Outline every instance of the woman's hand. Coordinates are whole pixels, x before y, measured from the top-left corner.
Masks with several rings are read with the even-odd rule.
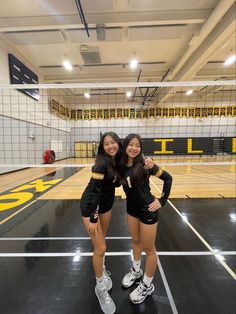
[[[152,212],[157,210],[158,209],[162,207],[159,201],[157,200],[159,199],[155,199],[149,206],[148,210]]]
[[[91,237],[94,236],[96,236],[98,231],[98,223],[96,222],[97,223],[92,223],[90,222],[89,224],[88,231]]]
[[[146,157],[145,159],[144,157],[145,166],[144,164],[144,169],[152,169],[154,165],[154,162],[152,158],[148,157]]]

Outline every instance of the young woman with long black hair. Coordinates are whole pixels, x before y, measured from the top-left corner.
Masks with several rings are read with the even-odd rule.
[[[117,169],[118,161],[120,160],[122,152],[122,146],[121,141],[117,134],[112,132],[107,132],[101,137],[96,157],[95,164],[92,169],[92,173],[91,178],[81,198],[81,209],[84,225],[91,238],[94,247],[93,258],[93,266],[96,277],[95,293],[99,301],[102,311],[107,314],[111,314],[115,312],[115,305],[108,292],[112,287],[112,281],[108,273],[105,268],[104,260],[106,249],[106,242],[105,237],[109,226],[111,215],[111,209],[114,201],[115,191],[115,187],[120,185],[117,181],[118,174]],[[146,161],[146,167],[151,167],[155,164],[149,157]]]
[[[109,314],[114,313],[116,308],[114,303],[108,292],[112,287],[112,281],[105,269],[104,260],[106,249],[106,243],[105,238],[108,228],[111,216],[111,209],[114,201],[115,189],[115,185],[117,176],[116,165],[118,158],[120,158],[122,150],[122,144],[117,134],[110,132],[102,135],[98,148],[95,163],[92,169],[92,173],[91,178],[81,198],[81,208],[84,225],[91,238],[94,247],[93,258],[93,266],[96,277],[96,281],[95,292],[101,307],[104,313]]]
[[[123,152],[121,162],[121,179],[127,200],[127,215],[128,229],[132,238],[133,258],[133,266],[129,272],[125,275],[122,281],[123,287],[128,288],[138,279],[142,277],[143,273],[141,266],[141,254],[143,250],[146,254],[145,273],[142,280],[136,289],[130,295],[130,301],[136,304],[143,302],[148,295],[152,294],[154,290],[154,286],[152,282],[157,266],[157,258],[155,245],[155,241],[157,233],[158,217],[158,209],[162,207],[166,203],[171,190],[172,178],[166,171],[162,170],[159,166],[155,165],[150,170],[145,170],[143,166],[144,162],[142,151],[142,141],[139,135],[135,134],[130,134],[125,139],[123,145]],[[164,181],[163,190],[160,199],[156,199],[150,192],[149,179],[150,175],[154,175]]]

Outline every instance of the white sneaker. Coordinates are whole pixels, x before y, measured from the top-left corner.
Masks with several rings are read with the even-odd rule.
[[[112,280],[110,276],[111,276],[111,272],[105,269],[104,268],[103,274],[104,282],[108,291],[111,290],[113,285]]]
[[[130,300],[132,303],[137,304],[141,303],[145,300],[147,296],[152,294],[154,291],[154,285],[152,284],[148,287],[147,285],[142,282],[140,282],[140,283],[136,289],[132,291],[132,293],[130,295]]]
[[[142,269],[141,269],[137,272],[136,272],[133,267],[123,278],[122,281],[122,286],[126,288],[128,288],[133,285],[134,282],[138,279],[142,277],[143,273]]]
[[[105,314],[111,314],[115,313],[116,307],[105,286],[101,289],[96,285],[95,288],[95,293],[97,297],[100,304],[100,306],[102,310]]]

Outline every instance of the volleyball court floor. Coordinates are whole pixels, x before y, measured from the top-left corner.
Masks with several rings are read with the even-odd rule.
[[[0,314],[78,314],[87,314],[102,313],[94,293],[95,282],[92,266],[92,247],[91,242],[83,227],[80,210],[80,192],[77,199],[63,199],[63,192],[66,182],[76,176],[83,181],[84,168],[69,168],[40,169],[35,175],[29,169],[15,173],[17,177],[13,182],[9,174],[8,184],[3,187],[4,177],[1,181],[0,210]],[[125,314],[135,313],[162,314],[176,313],[183,314],[235,314],[235,274],[236,270],[235,255],[235,199],[222,195],[215,199],[193,198],[189,194],[183,198],[171,198],[164,208],[160,209],[158,233],[156,244],[158,255],[158,269],[154,278],[155,292],[140,305],[133,305],[129,300],[129,294],[134,288],[124,290],[121,286],[122,277],[131,268],[131,242],[126,225],[125,199],[118,192],[112,211],[112,218],[107,238],[106,267],[112,273],[113,286],[111,295],[116,305],[116,313]],[[222,182],[229,185],[225,191],[234,189],[235,183],[228,171],[223,170],[221,178]],[[49,193],[54,191],[61,186],[59,196],[51,198]],[[83,187],[70,185],[70,189],[75,193]],[[157,184],[153,180],[151,188],[158,190]],[[17,198],[21,200],[21,204],[15,202]],[[141,264],[144,266],[144,256]]]

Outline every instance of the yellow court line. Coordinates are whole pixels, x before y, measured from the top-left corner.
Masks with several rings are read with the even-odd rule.
[[[1,221],[0,220],[0,225],[1,225],[9,220],[15,216],[26,208],[31,205],[38,200],[36,199],[34,200],[22,208],[15,212],[11,215]]]
[[[185,222],[197,236],[209,250],[209,251],[213,253],[218,260],[227,271],[233,278],[235,281],[236,279],[236,275],[232,269],[223,261],[216,256],[220,254],[219,252],[217,255],[217,253],[209,244],[198,232],[188,221],[185,221]],[[183,217],[181,213],[179,211],[173,204],[169,199],[168,202],[172,207],[178,214],[183,220]],[[151,182],[156,189],[161,193],[161,191],[155,183],[150,179]]]

